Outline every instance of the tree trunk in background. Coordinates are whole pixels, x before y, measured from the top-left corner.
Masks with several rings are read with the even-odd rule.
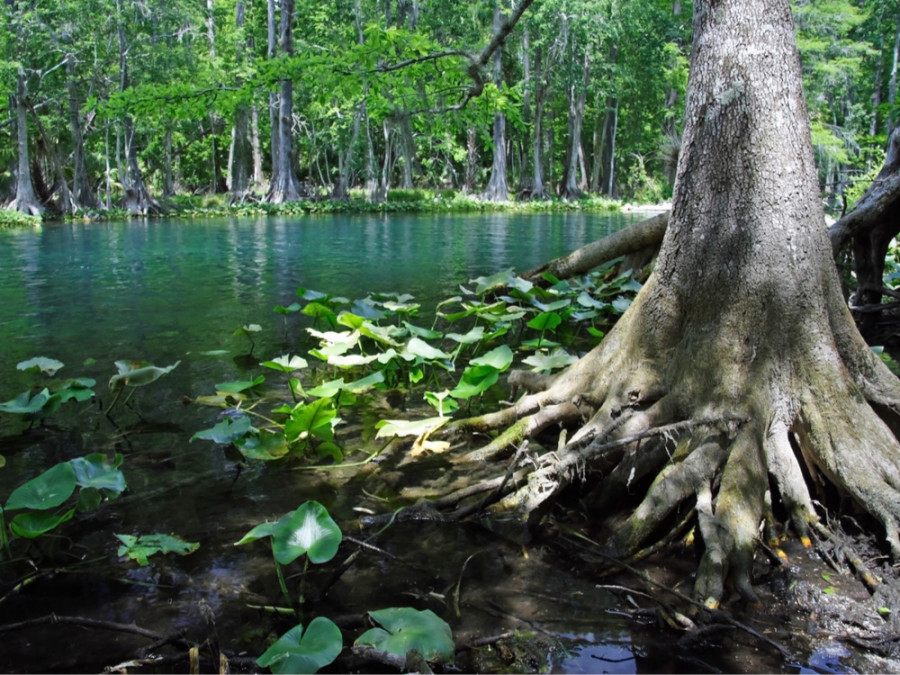
[[[466,144],[467,151],[466,160],[466,167],[463,188],[464,193],[469,194],[474,194],[477,179],[479,159],[477,143],[477,131],[474,126],[467,127]]]
[[[542,49],[538,47],[535,54],[534,78],[535,82],[535,106],[533,122],[532,145],[532,181],[530,198],[535,199],[548,199],[549,195],[544,182],[543,131],[544,110],[549,86],[549,77],[542,72]]]
[[[232,129],[229,157],[230,194],[229,203],[243,203],[249,195],[251,187],[252,155],[252,147],[250,139],[250,105],[245,102],[239,102],[236,107],[234,115],[234,123]],[[235,15],[235,26],[238,31],[243,29],[245,22],[245,6],[243,0],[239,0],[236,4]],[[238,45],[236,57],[239,67],[245,58],[246,44]],[[210,13],[212,16],[212,0],[207,0]],[[239,86],[244,82],[239,78],[237,82]]]
[[[413,177],[416,158],[415,145],[410,116],[405,112],[396,112],[394,116],[397,128],[400,134],[400,141],[399,146],[401,158],[403,162],[402,169],[401,189],[414,189],[414,181]]]
[[[580,86],[572,84],[567,90],[568,108],[568,143],[565,169],[558,194],[565,199],[577,199],[583,197],[583,192],[578,184],[577,177],[579,165],[579,159],[582,153],[582,131],[584,114],[586,102],[586,95],[590,69],[589,55],[586,53],[582,64],[583,72],[583,80]]]
[[[888,101],[890,108],[890,112],[886,120],[886,133],[890,134],[894,128],[896,119],[894,111],[894,106],[896,102],[896,98],[898,81],[898,69],[900,69],[900,14],[898,14],[893,49],[892,67],[889,82]]]
[[[84,142],[81,128],[80,109],[75,78],[75,55],[70,53],[66,58],[66,81],[68,92],[68,105],[69,125],[73,146],[73,161],[72,198],[76,208],[87,209],[96,209],[100,207],[96,196],[91,188],[84,151]]]
[[[165,157],[164,161],[163,194],[164,197],[171,197],[175,195],[177,191],[174,178],[173,167],[172,138],[173,133],[170,122],[167,126],[164,141],[164,149]]]
[[[120,176],[124,192],[124,207],[131,215],[146,215],[151,212],[160,211],[157,203],[150,195],[144,183],[138,163],[133,120],[127,113],[122,116],[121,122],[123,137],[123,146],[125,157],[125,167]],[[116,6],[117,12],[117,35],[119,54],[119,80],[120,90],[124,92],[130,85],[128,65],[128,47],[125,35],[124,26],[121,16],[121,0],[117,0]]]
[[[286,79],[281,81],[279,100],[277,173],[270,189],[268,200],[275,204],[298,201],[303,197],[294,166],[294,147],[292,131],[293,111],[293,80]],[[281,6],[280,43],[280,54],[289,56],[293,54],[293,42],[292,25],[294,18],[294,0],[282,0]]]
[[[270,140],[271,167],[270,188],[276,183],[278,175],[280,151],[279,94],[273,90],[269,95]],[[277,54],[277,38],[278,34],[277,25],[276,0],[267,0],[267,58],[270,62],[275,59]]]
[[[8,208],[33,215],[40,215],[44,209],[38,200],[32,183],[28,142],[27,115],[27,107],[26,103],[27,91],[26,80],[24,72],[20,66],[17,73],[15,102],[16,118],[17,150],[18,156],[16,196]]]
[[[507,179],[507,146],[505,129],[506,125],[505,114],[496,112],[493,124],[493,154],[491,174],[487,186],[482,194],[482,198],[489,201],[502,202],[509,200],[509,191]],[[502,49],[498,49],[494,56],[494,82],[498,89],[502,86],[501,69],[501,53]],[[500,5],[494,5],[493,34],[497,35],[500,31],[501,23]]]

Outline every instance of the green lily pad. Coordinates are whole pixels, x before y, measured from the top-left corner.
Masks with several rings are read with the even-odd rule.
[[[55,373],[63,367],[63,363],[55,359],[44,357],[35,357],[21,362],[16,365],[18,370],[29,372],[40,372],[52,377]]]
[[[25,391],[14,399],[0,404],[0,412],[4,412],[14,414],[31,414],[42,410],[51,397],[49,390],[45,388],[43,390],[32,397],[29,391]]]
[[[326,617],[317,617],[310,622],[305,632],[301,623],[286,632],[259,657],[257,664],[264,668],[268,667],[273,673],[295,673],[299,674],[314,673],[334,661],[343,649],[343,639],[339,627]]]
[[[190,442],[196,439],[206,440],[210,440],[218,444],[228,444],[245,435],[250,432],[252,428],[250,418],[243,416],[236,419],[226,418],[211,428],[199,431],[192,435]]]
[[[6,509],[11,510],[23,508],[42,510],[53,508],[62,504],[72,495],[78,483],[75,472],[70,462],[61,462],[15,489],[7,501]]]
[[[40,513],[28,512],[17,515],[10,523],[10,530],[17,536],[22,538],[31,539],[35,538],[52,530],[64,522],[72,518],[76,509],[73,508],[61,514],[49,513]]]
[[[368,612],[372,619],[382,627],[369,629],[357,639],[355,644],[371,646],[381,651],[401,656],[405,656],[409,650],[416,649],[428,662],[452,663],[454,655],[454,645],[450,626],[442,619],[430,610],[421,611],[409,607],[391,608]]]

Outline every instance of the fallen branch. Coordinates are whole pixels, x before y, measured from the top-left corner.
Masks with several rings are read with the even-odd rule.
[[[559,279],[564,279],[590,272],[591,269],[620,256],[637,252],[652,247],[658,247],[661,243],[668,224],[669,211],[632,225],[584,246],[569,254],[543,264],[521,275],[524,279],[534,282],[539,281],[543,273],[548,273]]]

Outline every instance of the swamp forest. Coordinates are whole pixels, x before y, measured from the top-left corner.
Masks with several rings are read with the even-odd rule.
[[[900,122],[896,98],[900,55],[900,4],[895,0],[336,0],[330,4],[297,0],[10,0],[0,6],[0,81],[7,92],[0,127],[0,478],[0,670],[7,672],[900,672],[900,244]]]

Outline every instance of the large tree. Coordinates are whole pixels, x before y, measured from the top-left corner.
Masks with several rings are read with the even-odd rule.
[[[580,428],[519,481],[502,481],[507,493],[491,509],[530,516],[565,486],[594,469],[605,478],[593,494],[597,519],[622,502],[636,485],[649,485],[644,499],[608,538],[612,552],[632,554],[660,537],[675,510],[686,504],[694,513],[703,548],[695,588],[696,597],[713,606],[721,600],[728,577],[745,597],[754,598],[750,580],[751,562],[771,495],[781,501],[786,519],[805,541],[816,518],[813,487],[831,483],[882,525],[892,555],[900,557],[900,445],[891,429],[900,428],[900,384],[860,337],[844,301],[824,222],[789,0],[701,0],[694,5],[694,40],[681,152],[669,225],[653,272],[629,310],[597,348],[557,376],[542,378],[513,374],[509,381],[532,390],[508,409],[462,423],[465,428],[509,428],[474,457],[492,457],[556,422]],[[641,434],[641,442],[620,442]]]

